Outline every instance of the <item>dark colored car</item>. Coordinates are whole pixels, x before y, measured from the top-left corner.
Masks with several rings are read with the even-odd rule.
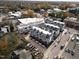
[[[63,49],[65,45],[64,44],[60,46],[61,51]]]
[[[71,52],[72,57],[73,55],[74,57],[75,52],[73,49]]]
[[[72,51],[68,48],[66,48],[65,51],[66,52],[70,53]]]

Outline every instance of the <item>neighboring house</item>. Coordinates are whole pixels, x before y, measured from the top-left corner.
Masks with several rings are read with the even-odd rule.
[[[5,34],[6,33],[10,32],[10,27],[8,26],[3,26],[5,27],[1,27],[1,32],[2,30]]]
[[[16,12],[12,13],[14,12],[9,12],[9,16],[10,15],[18,17],[21,17],[22,13],[19,11]]]
[[[77,29],[78,31],[79,29],[79,22],[77,18],[72,17],[68,17],[64,19],[64,21],[66,25],[66,26]]]
[[[29,27],[27,25],[21,24],[19,25],[17,25],[18,32],[20,33],[24,33],[29,32]]]
[[[48,9],[47,12],[48,13],[52,13],[54,11],[52,9]]]
[[[67,10],[71,13],[75,14],[78,13],[79,13],[77,8],[68,8]]]
[[[17,26],[18,29],[20,33],[24,32],[28,32],[29,29],[30,31],[30,27],[41,23],[44,23],[44,18],[25,18],[21,19],[18,19],[18,20],[20,23],[21,24]]]
[[[62,10],[58,8],[54,8],[53,11],[56,12],[62,12]]]

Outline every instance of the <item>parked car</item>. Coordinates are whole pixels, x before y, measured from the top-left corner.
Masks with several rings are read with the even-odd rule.
[[[40,49],[36,48],[35,47],[35,51],[38,51]]]
[[[61,51],[63,49],[65,45],[64,44],[60,46]]]
[[[66,52],[70,53],[72,51],[68,48],[66,48],[65,51]]]
[[[71,55],[74,56],[75,52],[74,50],[71,50]]]
[[[31,48],[34,46],[30,43],[28,43],[27,46]]]
[[[71,41],[74,41],[75,38],[73,37],[72,36]]]
[[[58,59],[58,56],[55,56],[54,59]]]

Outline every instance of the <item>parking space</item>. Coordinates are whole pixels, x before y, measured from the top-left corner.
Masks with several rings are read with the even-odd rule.
[[[65,50],[63,54],[63,56],[67,59],[79,59],[79,45],[75,45],[75,42],[71,40]]]
[[[26,47],[30,50],[33,56],[38,59],[42,59],[43,55],[43,53],[41,52],[39,48],[35,47],[33,44],[29,43],[28,43]]]
[[[46,47],[42,45],[42,44],[35,40],[36,39],[31,38],[29,34],[28,33],[26,37],[25,35],[25,40],[32,44],[32,45],[40,50],[40,52],[44,53],[44,52],[46,49]]]
[[[59,36],[59,38],[57,38],[58,43],[59,42],[59,44],[55,44],[57,46],[53,47],[54,46],[54,44],[51,44],[51,46],[46,51],[45,55],[43,59],[47,59],[48,58],[48,59],[54,59],[54,57],[56,57],[56,56],[61,56],[63,59],[64,57],[67,59],[65,56],[64,50],[65,51],[65,48],[67,48],[69,44],[70,45],[70,47],[73,47],[73,44],[70,43],[71,40],[70,39],[72,36],[74,32],[77,32],[78,33],[78,31],[71,28],[66,28],[62,34]],[[71,56],[74,55],[74,52],[75,50],[70,49],[71,50],[71,54],[70,54]],[[60,39],[60,42],[58,41]],[[69,49],[66,49],[66,51]],[[73,58],[73,59],[76,59],[76,58]],[[78,54],[79,52],[77,51]],[[63,48],[63,46],[65,47]],[[69,54],[67,54],[69,56]],[[70,52],[70,51],[67,51]],[[47,56],[47,58],[46,57]],[[64,45],[65,45],[65,46]],[[67,53],[67,52],[66,52]],[[79,58],[79,57],[78,57]],[[69,58],[70,59],[70,58]],[[72,59],[72,58],[71,58]]]

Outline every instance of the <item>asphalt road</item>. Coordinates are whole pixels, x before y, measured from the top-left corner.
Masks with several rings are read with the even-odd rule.
[[[75,49],[73,49],[74,43],[73,42],[69,42],[68,46],[66,47],[68,48],[75,51],[75,55],[73,57],[70,53],[64,52],[63,55],[65,58],[66,59],[79,59],[79,45],[77,45]]]
[[[71,50],[74,50],[75,51],[75,55],[73,57],[71,54],[64,51],[63,55],[65,58],[66,59],[79,59],[79,45],[76,45],[75,49],[73,48],[74,46],[74,42],[70,41],[67,47],[68,48]],[[79,31],[72,29],[70,30],[73,32],[75,32],[79,33]]]
[[[66,31],[63,31],[63,33],[61,33],[54,43],[53,42],[49,48],[48,48],[44,54],[44,55],[43,59],[52,59],[59,54],[61,50],[60,51],[60,47],[63,43],[64,45],[68,39],[69,39],[70,35],[69,33],[65,34],[64,33],[68,30],[64,30]],[[60,40],[60,43],[58,45],[57,40]],[[56,47],[54,46],[57,45]]]

